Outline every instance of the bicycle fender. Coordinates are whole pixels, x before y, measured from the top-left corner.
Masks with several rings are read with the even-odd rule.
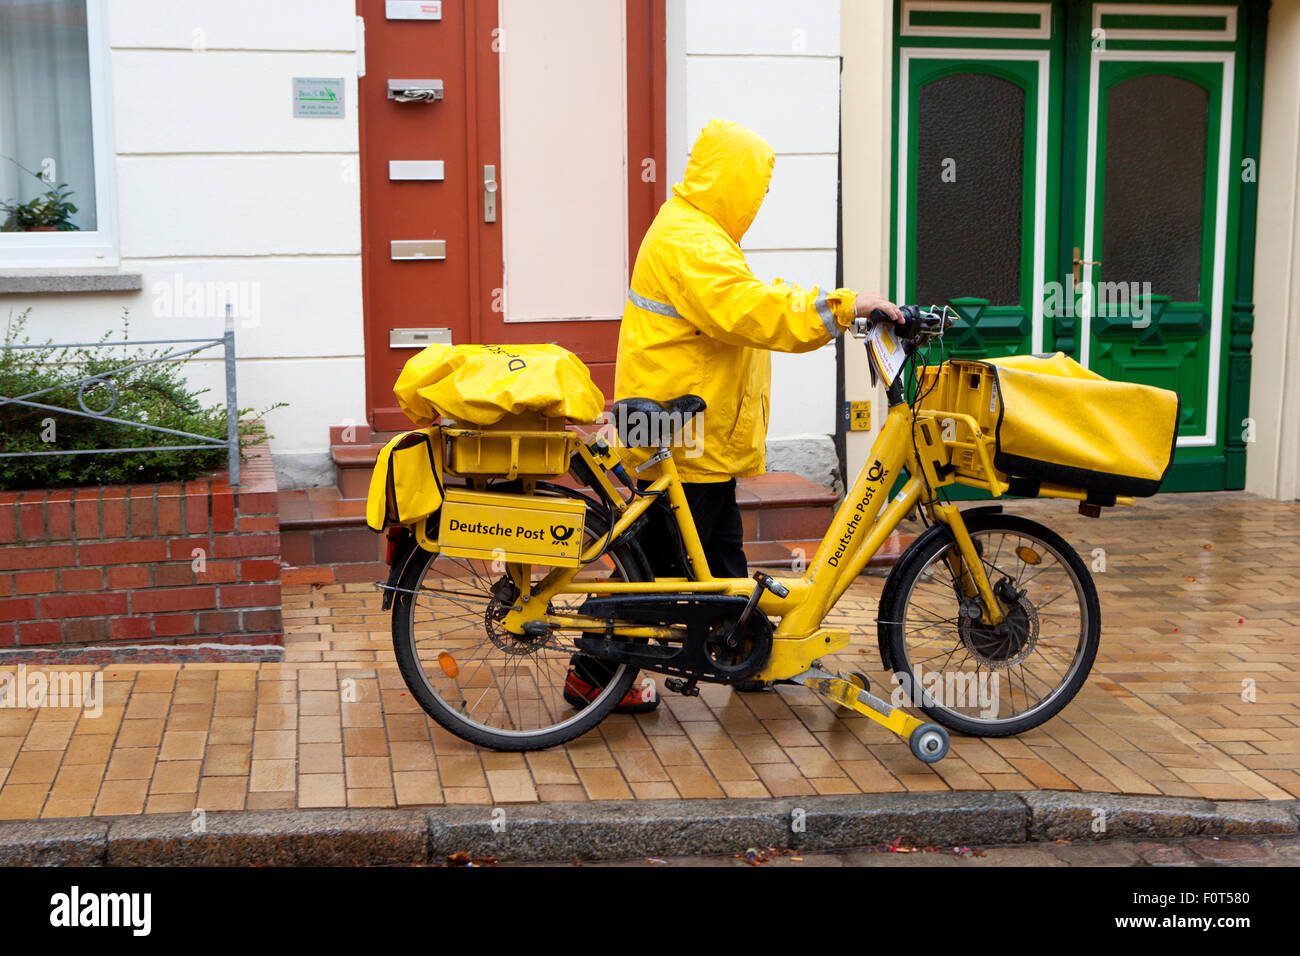
[[[387,611],[391,609],[398,583],[408,563],[419,549],[418,541],[415,534],[409,533],[400,537],[391,562],[388,577],[382,600],[382,610]]]

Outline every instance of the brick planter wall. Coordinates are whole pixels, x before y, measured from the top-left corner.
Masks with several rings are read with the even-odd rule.
[[[243,466],[241,487],[232,489],[224,472],[182,484],[154,484],[0,493],[0,648],[65,651],[90,645],[109,646],[109,657],[157,658],[161,649],[112,655],[112,647],[159,644],[282,645],[278,501],[270,455],[262,445]],[[231,658],[220,651],[192,656]]]

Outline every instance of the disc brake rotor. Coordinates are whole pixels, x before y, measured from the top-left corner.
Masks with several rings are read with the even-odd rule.
[[[978,619],[972,620],[963,616],[959,619],[958,630],[962,643],[979,664],[991,670],[1003,670],[1021,663],[1028,658],[1035,648],[1039,632],[1038,614],[1022,596],[1011,606],[1003,608],[1004,619],[1000,625],[992,626]]]
[[[509,655],[520,656],[535,653],[541,645],[545,643],[545,638],[538,638],[527,635],[515,635],[508,631],[501,623],[514,606],[520,591],[508,577],[503,577],[492,587],[492,597],[485,608],[483,621],[486,635],[497,648]]]

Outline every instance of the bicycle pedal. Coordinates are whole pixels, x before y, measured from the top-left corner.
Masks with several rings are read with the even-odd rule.
[[[669,678],[664,681],[666,689],[688,697],[699,697],[699,689],[695,680],[683,680],[675,678]]]

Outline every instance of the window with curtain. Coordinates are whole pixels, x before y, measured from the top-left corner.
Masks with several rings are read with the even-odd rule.
[[[98,229],[90,63],[87,24],[87,0],[0,0],[0,203],[26,204],[65,183],[76,211],[58,228],[91,231]],[[7,231],[20,231],[15,216],[2,213],[0,227]]]

